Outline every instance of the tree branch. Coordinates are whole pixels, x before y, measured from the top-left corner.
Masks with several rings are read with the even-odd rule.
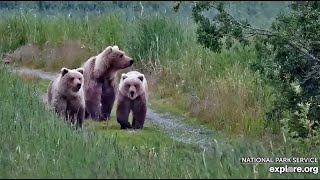
[[[296,44],[291,41],[288,40],[287,43],[292,47],[293,47],[298,50],[311,59],[316,61],[320,62],[320,60],[312,55],[313,54],[308,53],[308,51],[300,46]]]
[[[279,36],[278,34],[271,31],[265,30],[263,29],[253,28],[249,26],[244,25],[244,24],[239,22],[230,14],[224,10],[221,11],[226,14],[230,19],[231,21],[241,27],[242,29],[256,31],[254,32],[249,32],[246,34],[253,34],[266,35],[275,36]],[[311,59],[315,61],[316,61],[320,62],[320,60],[319,59],[315,57],[311,54],[304,48],[300,45],[297,45],[299,44],[292,42],[294,41],[287,40],[287,43],[292,47],[296,49]],[[218,10],[215,6],[214,8],[217,10]]]

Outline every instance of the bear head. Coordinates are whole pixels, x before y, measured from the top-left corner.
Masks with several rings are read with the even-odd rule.
[[[63,67],[61,70],[61,78],[60,80],[63,85],[67,91],[71,92],[72,93],[77,93],[83,85],[84,81],[83,75],[84,71],[84,69],[83,68],[71,69],[70,69]]]
[[[131,66],[134,62],[133,58],[127,56],[125,52],[119,49],[120,48],[116,45],[112,47],[110,46],[109,46],[101,53],[97,56],[97,60],[98,58],[100,62],[101,61],[99,64],[108,68],[110,68],[116,70],[124,69]]]
[[[119,85],[119,91],[124,95],[133,100],[135,99],[144,93],[145,93],[146,80],[144,74],[140,73],[136,71],[131,71],[127,73],[124,73],[121,75],[121,79]]]

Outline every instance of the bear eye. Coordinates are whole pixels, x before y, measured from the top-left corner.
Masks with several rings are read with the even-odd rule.
[[[73,79],[75,78],[71,78],[71,81],[75,80]]]
[[[126,87],[129,88],[130,86],[131,85],[127,84]]]
[[[81,82],[81,78],[77,78],[80,80]]]
[[[123,56],[123,54],[120,54],[120,58],[124,57]]]

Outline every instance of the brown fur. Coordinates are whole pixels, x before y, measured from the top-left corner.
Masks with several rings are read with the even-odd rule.
[[[108,46],[105,50],[96,56],[92,57],[85,62],[82,66],[84,69],[84,86],[86,109],[86,118],[90,117],[96,120],[106,120],[110,118],[110,114],[115,100],[117,85],[116,75],[119,70],[127,68],[133,64],[133,59],[125,54],[125,52],[119,50],[118,46]]]
[[[77,125],[81,127],[85,116],[85,101],[83,89],[83,72],[84,72],[83,68],[73,69],[62,68],[61,73],[56,79],[50,82],[47,93],[49,105],[53,107],[56,113],[68,120],[70,119],[72,123],[75,123],[75,119],[77,121]]]
[[[117,101],[117,120],[121,127],[121,129],[125,129],[129,128],[140,129],[144,127],[145,118],[146,118],[147,107],[148,95],[148,91],[147,82],[143,74],[136,71],[131,71],[125,74],[122,74],[119,86]],[[129,114],[131,110],[133,114],[132,125],[128,121]]]

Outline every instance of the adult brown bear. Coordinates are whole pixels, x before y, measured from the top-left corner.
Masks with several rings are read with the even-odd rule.
[[[119,70],[129,67],[133,64],[134,60],[130,57],[126,55],[124,51],[119,50],[118,46],[112,46],[114,47],[109,46],[102,52],[96,56],[92,57],[85,62],[82,66],[84,69],[84,90],[85,94],[86,114],[86,118],[90,117],[96,120],[108,120],[115,100],[117,85],[116,75]]]

